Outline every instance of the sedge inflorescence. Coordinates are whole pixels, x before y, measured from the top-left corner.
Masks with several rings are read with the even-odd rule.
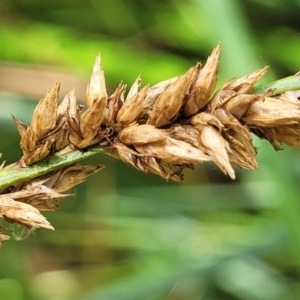
[[[226,82],[219,90],[215,91],[218,76],[220,44],[212,52],[204,66],[199,63],[192,67],[183,75],[169,79],[152,86],[147,85],[141,88],[141,79],[139,75],[127,93],[125,84],[121,82],[112,94],[108,96],[99,53],[96,58],[86,95],[86,110],[83,105],[77,104],[74,90],[70,91],[58,106],[60,82],[56,84],[36,106],[29,127],[14,117],[21,139],[20,144],[24,154],[15,167],[26,168],[54,154],[61,155],[79,149],[87,149],[94,145],[105,146],[107,154],[119,159],[141,171],[157,174],[166,179],[182,181],[184,168],[193,169],[197,163],[212,161],[226,174],[235,179],[234,166],[250,170],[257,170],[256,149],[252,142],[252,133],[266,139],[278,150],[282,142],[295,147],[300,147],[300,103],[295,93],[289,92],[274,97],[272,88],[256,94],[252,93],[253,86],[268,71],[265,67],[239,79]],[[62,193],[81,182],[102,168],[75,164],[1,190],[0,198],[0,218],[31,228],[41,227],[53,229],[51,225],[38,211],[59,209],[59,200],[71,195]],[[0,234],[0,241],[8,238],[5,234]]]

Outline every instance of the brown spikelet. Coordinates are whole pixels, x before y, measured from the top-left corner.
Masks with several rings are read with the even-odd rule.
[[[105,107],[107,99],[107,95],[105,81],[104,74],[103,70],[101,66],[101,58],[99,52],[96,57],[95,62],[94,64],[91,78],[87,88],[86,97],[86,102],[89,108],[93,105],[94,101],[97,101],[102,100],[102,103],[104,107]]]
[[[151,114],[154,104],[159,96],[164,93],[170,84],[178,80],[178,77],[174,77],[174,78],[169,79],[161,82],[149,88],[148,92],[143,104],[143,109],[145,113],[145,117],[147,120]]]
[[[191,164],[198,162],[211,161],[210,157],[200,150],[196,148],[185,142],[171,138],[167,138],[167,139],[154,142],[146,144],[135,145],[135,149],[140,153],[145,156],[154,157],[161,159],[161,160],[171,164],[176,164],[180,165]]]
[[[151,125],[145,124],[141,125],[134,125],[123,129],[118,133],[118,137],[121,142],[128,145],[133,145],[146,144],[166,139],[168,136],[165,131],[158,129]]]
[[[108,96],[106,90],[104,74],[100,64],[100,54],[98,54],[96,58],[90,82],[87,89],[86,98],[86,102],[89,108],[80,116],[81,107],[75,105],[74,97],[70,98],[70,106],[68,120],[69,125],[72,131],[69,140],[75,146],[79,148],[85,148],[100,141],[104,137],[101,133],[100,126],[105,117],[105,109],[107,104]]]
[[[222,136],[217,129],[211,126],[203,126],[201,133],[201,137],[200,137],[202,145],[205,147],[205,151],[211,158],[220,168],[224,173],[229,175],[233,179],[235,178],[235,174],[233,169],[230,163],[228,155],[231,151],[228,143]]]
[[[231,89],[239,94],[245,94],[250,92],[255,84],[259,81],[259,79],[265,75],[269,67],[267,66],[264,67],[264,68],[257,70],[248,75],[245,76],[233,82],[230,86]]]
[[[58,81],[53,87],[46,95],[38,104],[35,109],[33,114],[31,123],[30,127],[34,133],[37,140],[41,140],[45,134],[46,134],[52,129],[55,124],[56,119],[57,115],[57,103],[60,86],[60,84]]]
[[[108,124],[108,126],[113,127],[118,126],[117,121],[117,116],[124,102],[124,94],[126,89],[126,85],[125,85],[121,82],[114,92],[108,99],[107,107],[105,115],[105,119],[104,123]]]
[[[143,104],[149,88],[149,86],[145,86],[142,90],[130,98],[126,99],[126,101],[123,106],[119,110],[116,118],[117,122],[123,125],[128,125],[136,121],[141,115],[143,111]]]
[[[243,117],[242,120],[246,123],[259,127],[271,127],[283,125],[290,125],[299,123],[300,115],[300,102],[288,97],[284,95],[278,98],[264,97],[264,98],[254,102]]]
[[[16,222],[24,225],[30,227],[41,227],[54,230],[51,224],[40,214],[39,210],[28,204],[18,201],[13,200],[13,194],[2,194],[0,197],[0,216],[6,220],[10,222]]]
[[[203,125],[209,125],[214,126],[220,130],[224,127],[223,125],[218,118],[211,114],[210,114],[204,112],[200,113],[199,113],[191,118],[189,122],[197,128],[198,127],[202,128]]]
[[[171,83],[167,88],[164,93],[159,96],[154,105],[149,119],[148,119],[147,123],[156,127],[161,127],[171,123],[172,119],[176,118],[181,108],[186,94],[191,83],[191,81],[195,72],[195,67],[189,69],[187,73],[180,77],[175,81]]]
[[[200,134],[198,129],[191,125],[182,125],[176,124],[178,125],[174,125],[166,130],[167,132],[172,138],[186,142],[196,148],[200,148],[201,146],[199,139]]]
[[[200,111],[200,109],[204,107],[208,102],[214,89],[217,82],[217,78],[219,63],[220,43],[213,51],[202,70],[200,71],[197,79],[183,108],[185,117],[188,117],[193,115]]]

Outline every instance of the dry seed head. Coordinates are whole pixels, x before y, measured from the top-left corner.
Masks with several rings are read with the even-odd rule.
[[[177,124],[165,130],[172,138],[186,142],[192,146],[200,149],[201,147],[199,140],[200,133],[199,132],[194,126],[190,125],[181,125]]]
[[[43,99],[40,100],[34,111],[30,127],[32,128],[34,134],[36,135],[36,139],[39,140],[46,134],[50,131],[55,124],[56,119],[57,115],[57,101],[60,87],[60,83],[58,81],[46,95]]]
[[[22,190],[11,194],[14,199],[14,200],[29,204],[37,209],[41,211],[54,211],[59,209],[59,203],[61,199],[66,198],[71,196],[75,196],[72,194],[62,194],[58,193],[44,185],[41,184],[41,185],[32,190]]]
[[[80,112],[82,108],[82,106],[76,104],[76,98],[74,94],[74,90],[71,90],[67,95],[69,102],[66,117],[69,131],[70,135],[70,142],[74,144],[76,144],[73,140],[80,142],[83,138],[80,128]]]
[[[218,118],[211,114],[210,114],[204,112],[200,113],[199,113],[191,118],[189,122],[197,128],[197,126],[200,126],[201,129],[203,125],[210,125],[215,127],[219,129],[217,130],[221,130],[224,126],[223,125]]]
[[[159,96],[164,93],[170,84],[176,81],[177,81],[178,77],[174,77],[174,78],[169,79],[161,82],[149,88],[149,90],[145,99],[143,107],[144,111],[151,113],[153,106]]]
[[[181,173],[181,169],[170,164],[164,163],[159,160],[159,159],[152,157],[143,157],[139,159],[144,169],[148,172],[158,175],[167,180],[172,179],[170,180],[177,181],[182,181],[183,179],[183,174]]]
[[[184,116],[188,117],[193,115],[200,111],[200,109],[204,107],[208,102],[211,96],[216,85],[218,72],[219,63],[220,43],[213,51],[209,57],[205,65],[201,70],[195,83],[193,88],[190,93],[191,95],[185,103],[184,108]]]
[[[118,112],[116,120],[124,126],[124,125],[128,125],[136,121],[141,115],[143,111],[143,104],[149,88],[149,86],[145,86],[142,90],[130,98],[127,97],[127,98],[125,102]]]
[[[205,147],[206,152],[211,158],[220,168],[224,173],[229,175],[233,179],[235,179],[235,174],[229,160],[228,153],[230,150],[229,144],[215,128],[211,126],[204,126],[201,132],[201,137],[200,137],[202,145]]]
[[[116,158],[120,159],[127,164],[131,165],[132,166],[141,171],[145,172],[144,168],[139,164],[138,159],[139,154],[134,150],[119,142],[118,139],[115,139],[114,143],[112,148],[109,149],[108,154]]]
[[[126,85],[125,85],[121,82],[118,86],[113,94],[108,98],[108,102],[105,114],[105,119],[104,123],[108,124],[108,126],[118,126],[116,125],[116,121],[117,115],[121,107],[124,102],[124,94],[126,89]]]
[[[231,130],[229,130],[223,133],[223,137],[229,142],[230,146],[229,158],[231,163],[236,165],[242,168],[250,170],[254,170],[258,168],[258,165],[256,161],[256,150],[252,143],[252,139],[248,137],[241,133]]]
[[[226,103],[231,99],[237,95],[237,92],[234,91],[230,89],[230,85],[231,81],[230,81],[226,83],[213,95],[213,96],[208,104],[207,112],[209,113],[213,113],[216,109],[221,108],[223,107],[225,103]]]
[[[237,94],[236,96],[232,98],[223,106],[225,110],[229,111],[230,113],[238,119],[241,119],[247,112],[251,105],[257,101],[264,101],[265,97],[264,95],[259,95],[261,94],[255,95],[241,94]]]
[[[27,226],[36,228],[41,227],[54,230],[50,223],[43,217],[37,209],[32,206],[28,204],[13,200],[12,194],[2,194],[0,197],[0,217],[4,218],[9,221],[18,223]]]
[[[45,143],[40,146],[36,147],[33,151],[27,152],[26,151],[21,159],[22,163],[24,163],[24,166],[26,166],[30,165],[47,157],[50,152],[50,149],[53,142],[52,140],[47,140]]]
[[[104,107],[105,107],[107,99],[107,94],[106,90],[105,79],[103,70],[101,66],[101,58],[100,53],[98,53],[95,60],[95,64],[94,64],[91,78],[87,88],[86,97],[86,102],[89,108],[90,107],[92,106],[95,100],[100,99],[105,103]]]
[[[238,92],[238,94],[245,94],[250,92],[253,87],[266,73],[269,67],[267,66],[263,67],[265,68],[259,69],[233,82],[230,86],[231,90]]]
[[[283,143],[290,146],[299,148],[300,146],[300,128],[299,124],[294,124],[296,125],[281,126],[269,128],[264,128],[262,132],[263,132],[265,138],[270,141],[270,142],[276,150],[281,150],[281,144]]]
[[[68,112],[70,104],[70,97],[75,94],[75,90],[73,88],[69,93],[65,95],[65,96],[59,105],[58,104],[57,111],[57,117],[61,116],[65,116]]]
[[[300,119],[300,101],[297,102],[291,99],[283,98],[278,98],[264,97],[264,98],[254,102],[249,108],[247,112],[242,119],[243,121],[251,126],[264,127],[275,127],[283,125],[287,125],[298,124]]]
[[[125,86],[122,82],[109,98],[106,91],[104,73],[100,64],[100,54],[97,55],[90,82],[87,89],[87,110],[81,115],[82,105],[77,105],[74,90],[69,93],[57,108],[59,82],[55,85],[39,103],[34,112],[31,125],[27,126],[14,117],[21,139],[23,157],[16,166],[23,167],[43,159],[51,153],[58,155],[99,143],[112,146],[107,152],[143,172],[151,172],[165,178],[179,181],[183,179],[182,170],[186,168],[194,169],[197,162],[213,160],[224,173],[228,173],[231,178],[236,178],[231,164],[250,170],[257,169],[256,150],[252,143],[251,132],[268,140],[276,149],[280,149],[280,144],[284,143],[296,147],[300,147],[300,117],[299,96],[294,93],[283,94],[276,98],[270,98],[271,91],[255,95],[250,94],[253,86],[267,72],[267,66],[235,81],[227,82],[211,97],[216,84],[219,64],[220,44],[214,49],[202,70],[199,63],[180,77],[175,77],[159,83],[152,87],[147,86],[138,91],[142,80],[137,77],[124,102]],[[29,227],[38,227],[53,228],[37,210],[55,210],[59,208],[59,201],[71,195],[60,193],[81,182],[103,167],[96,167],[73,165],[10,188],[10,195],[5,188],[0,196],[0,218]],[[6,237],[0,227],[0,244]]]
[[[87,177],[94,174],[104,168],[104,166],[83,166],[79,164],[74,164],[58,171],[58,176],[56,180],[52,183],[50,187],[55,191],[60,193],[66,191],[79,184],[85,181]],[[48,182],[46,182],[46,185],[48,185]]]
[[[146,144],[139,144],[134,146],[137,151],[145,156],[154,157],[158,158],[167,163],[180,165],[191,164],[198,162],[211,161],[210,157],[208,156],[200,150],[196,148],[185,142],[168,137],[166,139],[153,142]]]
[[[72,133],[70,136],[70,142],[74,145],[79,148],[84,148],[89,146],[98,142],[102,139],[100,132],[100,126],[105,117],[105,111],[107,103],[108,98],[106,90],[104,74],[100,64],[100,54],[98,54],[96,58],[90,82],[88,86],[86,96],[86,101],[89,108],[79,117],[79,109],[77,105],[75,111],[75,105],[70,106],[70,111],[68,121],[69,125],[72,129]],[[77,117],[70,117],[75,114]]]
[[[215,110],[213,114],[224,126],[227,129],[232,129],[232,130],[245,136],[248,140],[252,141],[252,138],[250,130],[246,126],[241,124],[230,112],[224,109],[218,108],[220,109]]]
[[[147,124],[153,125],[156,127],[161,127],[171,123],[172,120],[177,117],[182,106],[186,94],[191,83],[192,78],[195,72],[196,67],[192,67],[183,75],[173,82],[168,86],[164,93],[159,96],[154,105],[149,120],[148,118]]]
[[[141,75],[139,75],[131,87],[127,95],[126,100],[127,101],[132,98],[137,94],[142,81],[141,77],[139,76]]]
[[[143,125],[135,125],[127,127],[123,129],[118,133],[118,137],[121,142],[127,145],[137,145],[150,143],[166,139],[168,135],[165,131],[158,129],[151,125],[145,124]]]
[[[94,101],[93,105],[88,108],[82,115],[80,121],[80,127],[81,133],[84,139],[93,139],[97,134],[100,129],[100,126],[102,122],[104,116],[103,113],[105,106],[103,106],[103,102],[100,100],[98,101]]]

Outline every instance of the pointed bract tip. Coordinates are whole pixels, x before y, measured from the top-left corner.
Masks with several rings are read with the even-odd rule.
[[[100,51],[99,54],[98,52],[96,56],[95,63],[96,65],[100,65],[101,63],[101,56]]]

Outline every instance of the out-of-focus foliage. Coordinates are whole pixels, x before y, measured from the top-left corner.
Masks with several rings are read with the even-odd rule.
[[[254,172],[238,171],[236,181],[232,182],[211,164],[200,165],[195,172],[186,173],[186,182],[182,184],[167,182],[154,176],[142,174],[108,157],[98,157],[89,163],[107,165],[105,169],[75,190],[76,197],[64,201],[61,211],[47,216],[56,228],[55,232],[39,230],[24,241],[6,241],[0,252],[0,299],[24,300],[113,299],[173,300],[190,299],[300,299],[300,211],[298,181],[300,170],[298,165],[300,150],[289,149],[276,153],[264,142],[258,140],[260,170]],[[241,76],[265,65],[271,65],[268,80],[276,79],[296,73],[300,68],[299,10],[300,2],[295,0],[279,1],[196,0],[142,1],[71,1],[3,0],[0,5],[0,77],[9,79],[16,87],[15,77],[6,78],[2,67],[50,68],[88,78],[96,53],[100,51],[107,81],[112,90],[121,79],[130,84],[140,73],[144,84],[152,84],[184,72],[197,61],[203,61],[220,40],[222,45],[220,84],[235,76]],[[0,148],[8,164],[20,158],[19,137],[10,117],[11,113],[28,124],[35,102],[23,98],[17,88],[14,93],[0,92],[1,141]],[[25,86],[36,79],[23,77],[22,82]],[[49,88],[55,83],[47,82]]]

